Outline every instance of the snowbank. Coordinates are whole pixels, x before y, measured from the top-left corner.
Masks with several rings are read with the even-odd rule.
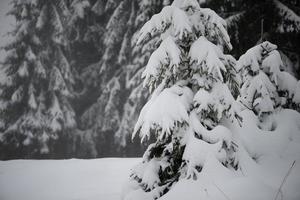
[[[230,127],[233,129],[238,141],[239,151],[238,155],[239,159],[239,169],[236,171],[225,168],[216,158],[211,157],[206,161],[202,170],[197,176],[197,180],[187,179],[181,179],[166,195],[162,196],[161,200],[175,200],[179,199],[192,200],[196,199],[215,200],[274,200],[281,184],[286,176],[287,177],[277,199],[296,200],[300,199],[300,142],[299,138],[300,134],[300,115],[295,111],[286,109],[276,111],[269,119],[270,127],[259,128],[260,123],[251,111],[245,110],[240,113],[243,118],[243,122],[242,127]],[[294,160],[296,164],[292,167]]]
[[[130,168],[138,163],[140,159],[129,158],[125,159],[111,158],[106,159],[84,160],[73,159],[69,160],[44,160],[40,161],[34,160],[24,160],[0,161],[0,199],[3,200],[119,200],[122,187],[122,185],[126,179],[128,179]]]

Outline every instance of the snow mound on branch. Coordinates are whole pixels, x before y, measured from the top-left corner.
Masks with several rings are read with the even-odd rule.
[[[238,113],[240,109],[238,104],[235,101],[227,85],[220,83],[215,83],[214,87],[212,88],[210,92],[209,92],[204,89],[199,89],[197,93],[195,95],[193,101],[193,103],[195,110],[200,117],[202,122],[207,126],[209,127],[213,127],[217,124],[209,118],[207,114],[213,112],[215,115],[215,120],[219,121],[225,116],[232,121],[241,120],[238,118]]]
[[[187,177],[189,178],[193,175],[197,173],[196,167],[205,165],[205,164],[210,157],[214,157],[216,158],[221,162],[225,161],[226,155],[226,153],[224,149],[222,149],[222,143],[221,141],[214,144],[210,144],[196,138],[195,138],[193,134],[190,134],[190,137],[187,144],[187,147],[183,156],[183,159],[188,161]]]
[[[157,186],[159,182],[159,178],[158,173],[160,169],[160,164],[158,163],[162,162],[158,159],[152,159],[148,164],[142,163],[134,168],[133,169],[139,177],[142,177],[142,182],[143,182],[147,183],[149,188],[146,189],[153,189],[155,185],[156,186]]]
[[[161,133],[171,134],[171,131],[175,129],[179,124],[186,124],[189,120],[188,112],[190,108],[191,104],[191,100],[193,96],[193,92],[187,87],[178,85],[175,85],[162,91],[163,84],[159,86],[154,92],[152,97],[144,107],[142,110],[138,120],[134,129],[133,137],[139,132],[143,142],[145,137],[149,137],[151,130],[155,130],[157,128],[161,129]],[[158,136],[162,139],[166,135],[162,134]]]
[[[237,63],[237,70],[239,71],[243,68],[251,67],[251,70],[254,72],[258,71],[260,68],[260,64],[262,61],[264,56],[268,54],[270,52],[278,48],[277,47],[277,46],[267,41],[261,44],[251,48],[245,54],[241,56]]]
[[[160,45],[158,49],[153,52],[144,71],[142,75],[143,80],[144,78],[144,84],[143,82],[144,87],[150,83],[153,82],[157,82],[156,78],[161,78],[162,75],[166,73],[170,73],[174,75],[178,74],[178,68],[181,61],[180,56],[181,58],[181,52],[180,50],[175,43],[172,37],[169,37],[163,41]]]
[[[290,74],[286,72],[280,72],[276,75],[277,77],[277,82],[278,90],[281,91],[287,91],[290,98],[295,95],[297,84],[297,79]]]
[[[270,52],[267,57],[263,60],[262,64],[262,68],[265,73],[271,74],[271,81],[273,81],[278,88],[279,91],[287,91],[290,98],[293,96],[296,91],[297,79],[290,74],[290,73],[283,71],[279,70],[282,68],[283,64],[280,54],[277,50],[273,50],[275,51]]]
[[[137,42],[137,45],[141,43],[149,37],[153,37],[154,34],[158,32],[163,32],[170,26],[172,26],[173,30],[174,36],[178,36],[181,39],[185,36],[192,32],[192,29],[188,18],[184,12],[184,11],[175,6],[167,6],[163,8],[161,12],[153,16],[141,29],[139,38]]]
[[[198,136],[199,137],[204,138],[202,139],[210,144],[214,144],[219,142],[223,143],[224,142],[229,148],[231,141],[232,143],[232,135],[231,131],[224,126],[220,125],[216,126],[215,128],[211,130],[207,130],[197,119],[196,115],[193,111],[190,116],[190,120],[192,124],[193,130]]]
[[[224,80],[223,79],[221,71],[226,71],[226,69],[224,65],[221,60],[221,59],[225,59],[222,52],[221,51],[217,46],[207,40],[205,37],[201,36],[200,38],[193,43],[190,50],[189,55],[191,59],[191,62],[196,62],[198,66],[199,65],[200,65],[203,71],[208,72],[209,75],[210,73],[213,77],[217,77],[222,81]]]
[[[264,72],[269,73],[273,73],[271,74],[275,75],[279,72],[283,65],[283,63],[280,54],[277,50],[273,50],[273,51],[269,53],[267,57],[262,61],[262,68]],[[275,81],[274,79],[275,83],[277,83],[276,79]]]

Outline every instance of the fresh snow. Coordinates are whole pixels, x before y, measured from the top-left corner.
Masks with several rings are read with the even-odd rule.
[[[252,111],[245,110],[240,113],[243,118],[242,128],[238,125],[232,128],[234,134],[238,142],[238,150],[239,170],[236,171],[225,168],[218,160],[219,158],[215,156],[206,156],[206,160],[200,173],[196,172],[196,176],[192,179],[182,179],[165,195],[160,198],[160,200],[178,200],[182,199],[189,200],[199,199],[212,200],[274,200],[280,186],[287,175],[287,177],[277,199],[296,200],[300,200],[300,148],[299,144],[300,140],[300,127],[299,129],[300,116],[296,111],[286,109],[275,112],[269,119],[273,125],[272,130],[262,130],[257,127],[259,123]],[[196,158],[203,152],[199,149],[198,153],[191,154],[189,155]]]
[[[221,60],[221,59],[225,59],[223,54],[221,50],[215,45],[206,39],[205,37],[201,36],[192,44],[189,54],[190,57],[192,62],[195,62],[203,68],[203,65],[206,67],[202,71],[207,72],[213,76],[214,76],[218,77],[222,82],[223,80],[221,70],[226,71],[226,69],[224,65]]]
[[[260,68],[260,64],[258,63],[261,63],[263,59],[263,55],[265,55],[270,52],[277,49],[277,46],[267,41],[261,44],[251,48],[243,55],[239,58],[239,60],[237,64],[237,70],[241,70],[244,66],[245,67],[251,66],[251,70],[255,72],[259,70]]]
[[[188,112],[191,102],[192,95],[192,91],[187,87],[178,85],[175,85],[170,88],[165,89],[161,91],[163,84],[161,84],[154,93],[155,93],[149,101],[142,110],[139,118],[134,129],[133,139],[138,131],[142,139],[143,140],[150,137],[151,130],[155,130],[155,128],[160,127],[162,130],[159,136],[160,138],[164,138],[166,135],[164,134],[170,135],[178,123],[187,123],[188,119]]]
[[[146,37],[152,36],[157,32],[163,32],[168,26],[172,25],[172,31],[169,32],[174,33],[175,36],[177,36],[181,39],[183,36],[187,36],[187,35],[192,32],[192,29],[188,18],[182,10],[174,6],[167,6],[162,9],[161,13],[154,15],[142,28],[140,32],[140,35],[138,40],[137,43],[138,44],[142,43],[144,40],[149,39]]]
[[[130,168],[141,160],[137,158],[128,158],[124,159],[118,158],[104,158],[106,159],[82,160],[77,159],[65,160],[22,160],[0,161],[0,199],[3,200],[84,200],[120,200],[120,195],[124,181],[129,178]]]
[[[153,52],[144,71],[142,75],[142,78],[144,78],[144,87],[148,84],[152,82],[156,82],[164,70],[168,70],[172,69],[170,73],[174,73],[172,74],[176,75],[177,69],[181,61],[180,59],[181,55],[180,49],[179,49],[175,43],[173,38],[170,36],[167,38],[161,43],[159,48]]]

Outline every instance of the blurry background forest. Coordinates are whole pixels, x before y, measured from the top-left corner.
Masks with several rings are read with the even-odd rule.
[[[140,47],[135,45],[140,27],[151,17],[173,1],[166,0],[11,0],[10,6],[5,6],[10,0],[1,1],[1,34],[11,31],[9,36],[2,36],[1,43],[5,49],[1,51],[0,96],[0,159],[33,158],[88,158],[117,156],[124,157],[141,156],[148,144],[141,144],[138,139],[131,140],[131,134],[140,111],[149,96],[148,90],[142,87],[141,73],[157,43],[156,37]],[[231,53],[236,59],[252,46],[266,40],[278,45],[284,65],[289,72],[299,79],[300,73],[299,63],[300,59],[300,0],[201,0],[201,6],[211,8],[226,20],[233,47]],[[10,17],[3,17],[5,12],[9,12]]]

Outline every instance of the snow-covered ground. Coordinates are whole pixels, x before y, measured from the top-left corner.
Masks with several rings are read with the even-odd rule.
[[[106,159],[83,160],[74,159],[68,160],[44,160],[40,161],[36,160],[24,160],[0,161],[0,199],[3,200],[119,200],[123,184],[128,178],[130,172],[130,168],[138,163],[140,159],[134,158],[128,158],[124,159],[120,158],[104,158]]]

